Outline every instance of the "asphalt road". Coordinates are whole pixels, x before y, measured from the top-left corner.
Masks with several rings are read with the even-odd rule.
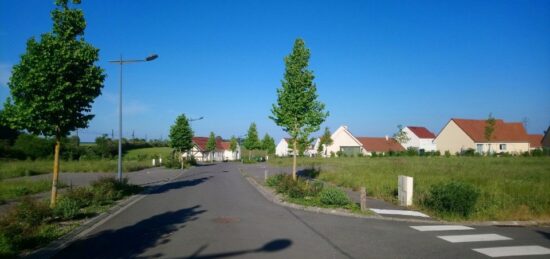
[[[483,248],[521,246],[520,248],[500,248],[495,251],[516,253],[529,251],[543,253],[550,247],[550,229],[525,227],[487,227],[471,226],[469,230],[420,231],[411,227],[427,224],[370,219],[353,218],[315,213],[291,209],[271,203],[255,190],[239,172],[241,164],[225,163],[194,168],[135,203],[56,255],[56,258],[243,258],[490,258],[472,249]],[[502,239],[497,241],[471,241],[479,238],[487,240]],[[537,258],[549,258],[550,254],[533,256]]]

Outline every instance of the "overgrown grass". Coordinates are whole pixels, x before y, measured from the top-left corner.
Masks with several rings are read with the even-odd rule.
[[[405,175],[414,177],[414,203],[417,208],[450,220],[550,220],[550,196],[548,192],[550,188],[550,158],[546,157],[397,157],[370,158],[299,158],[299,165],[303,167],[311,167],[320,168],[319,179],[357,190],[362,186],[366,187],[369,195],[388,201],[396,203],[397,185],[397,175]],[[431,185],[455,181],[468,183],[476,187],[480,193],[479,198],[472,212],[468,217],[446,214],[439,214],[423,204],[430,192]],[[292,163],[292,159],[271,159],[270,164],[281,166],[288,166]]]
[[[59,197],[57,205],[53,210],[49,208],[47,200],[34,200],[27,198],[0,217],[0,258],[6,258],[17,257],[22,252],[32,250],[45,245],[67,233],[79,225],[83,219],[104,211],[117,200],[119,200],[127,196],[141,192],[143,188],[138,186],[128,184],[126,179],[122,183],[112,178],[101,178],[95,182],[89,187],[78,187],[70,190]]]
[[[28,160],[23,161],[17,160],[0,160],[0,180],[9,178],[51,173],[53,169],[53,161],[49,160],[38,160],[34,161]],[[60,168],[61,172],[115,172],[117,169],[117,160],[84,160],[82,161],[60,161]],[[123,171],[127,172],[140,170],[151,167],[151,161],[145,160],[147,161],[125,161],[123,164]]]
[[[152,158],[156,158],[160,157],[164,160],[168,159],[171,155],[172,151],[172,148],[166,147],[155,147],[151,148],[143,148],[130,150],[122,157],[126,160],[148,161],[151,163]]]
[[[47,180],[34,181],[18,180],[16,181],[0,181],[0,204],[2,204],[9,200],[15,199],[23,196],[30,195],[47,191],[51,189],[51,181]],[[60,187],[65,185],[60,185]]]

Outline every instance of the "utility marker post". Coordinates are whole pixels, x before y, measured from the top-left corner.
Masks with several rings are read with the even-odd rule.
[[[361,187],[360,192],[360,203],[361,211],[364,211],[368,210],[367,205],[367,200],[366,187]]]

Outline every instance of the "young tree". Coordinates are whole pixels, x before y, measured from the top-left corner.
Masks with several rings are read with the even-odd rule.
[[[181,167],[183,171],[184,162],[182,156],[181,158],[183,152],[187,152],[188,155],[193,146],[192,139],[194,134],[190,126],[189,121],[184,114],[180,114],[176,119],[175,123],[171,126],[169,136],[169,144],[171,148],[178,151],[181,163]]]
[[[405,131],[403,131],[403,126],[401,125],[399,125],[397,126],[398,130],[393,136],[393,137],[398,143],[403,144],[409,141],[410,139]]]
[[[273,138],[266,133],[263,138],[262,141],[261,145],[263,150],[266,151],[266,154],[274,154],[276,146]]]
[[[215,132],[211,132],[209,138],[207,142],[206,148],[209,153],[211,158],[211,162],[213,162],[213,156],[214,152],[216,149],[216,137],[214,133]]]
[[[325,151],[325,156],[327,155],[326,152],[326,147],[332,145],[333,141],[331,137],[330,129],[327,127],[326,126],[323,134],[320,139],[320,143],[318,148],[318,152],[320,153],[324,151],[323,150]]]
[[[236,153],[235,153],[237,149],[238,145],[238,144],[237,140],[235,136],[232,136],[230,140],[230,150],[232,151],[233,155],[233,160],[234,160],[238,159],[236,157]]]
[[[494,117],[493,118],[492,113],[490,113],[488,118],[486,121],[486,125],[484,131],[484,136],[487,142],[490,142],[492,138],[495,128],[496,121]],[[491,143],[488,143],[488,152],[490,155],[491,151]]]
[[[272,116],[268,117],[290,135],[293,152],[293,179],[296,179],[296,157],[298,149],[298,141],[301,139],[309,139],[309,135],[319,129],[320,124],[324,122],[329,113],[324,111],[325,105],[317,100],[316,86],[313,81],[314,77],[313,72],[308,69],[308,65],[310,56],[310,52],[305,45],[304,41],[298,38],[295,42],[293,49],[289,56],[285,57],[285,72],[281,88],[277,89],[278,98],[277,103],[272,105]]]
[[[251,150],[256,150],[261,148],[261,144],[259,139],[258,134],[256,127],[256,125],[253,121],[250,126],[247,133],[246,137],[244,140],[243,144],[245,148],[249,150],[249,161],[251,158]]]
[[[105,76],[103,70],[94,64],[98,59],[99,50],[95,48],[84,40],[83,36],[86,24],[82,10],[71,8],[67,0],[56,0],[57,7],[51,12],[53,21],[53,31],[41,35],[39,42],[33,38],[27,41],[26,53],[21,56],[20,63],[13,67],[9,85],[11,96],[5,103],[5,111],[8,116],[8,121],[11,126],[39,135],[55,137],[55,143],[53,174],[51,198],[51,206],[55,207],[59,167],[59,152],[62,138],[78,128],[86,128],[94,115],[90,114],[93,101],[101,92]],[[81,0],[72,0],[72,4],[80,4]]]

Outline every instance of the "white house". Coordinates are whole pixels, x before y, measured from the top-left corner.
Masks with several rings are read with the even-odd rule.
[[[325,147],[323,152],[323,156],[327,157],[331,156],[331,152],[335,154],[340,151],[348,155],[355,155],[363,152],[362,143],[356,138],[352,134],[349,130],[347,126],[340,126],[331,136],[333,143]]]
[[[284,138],[277,144],[276,149],[276,153],[275,151],[276,156],[283,157],[289,156],[292,153],[289,147],[290,138]]]
[[[407,149],[410,147],[414,148],[420,151],[436,151],[437,149],[434,140],[436,136],[434,134],[424,127],[412,126],[406,126],[403,130],[406,134],[408,138],[408,141],[404,143],[401,143],[404,148]]]
[[[190,155],[192,155],[197,161],[206,162],[213,160],[214,161],[219,161],[240,160],[240,146],[237,142],[237,148],[234,152],[230,150],[230,142],[224,141],[220,138],[216,138],[216,149],[211,152],[207,151],[207,147],[208,137],[193,137],[192,141],[193,143],[193,147],[190,151]],[[186,157],[189,155],[183,152],[182,157]]]
[[[317,155],[319,146],[320,144],[320,138],[316,138],[308,147],[305,151],[304,154],[306,156],[313,157]]]

